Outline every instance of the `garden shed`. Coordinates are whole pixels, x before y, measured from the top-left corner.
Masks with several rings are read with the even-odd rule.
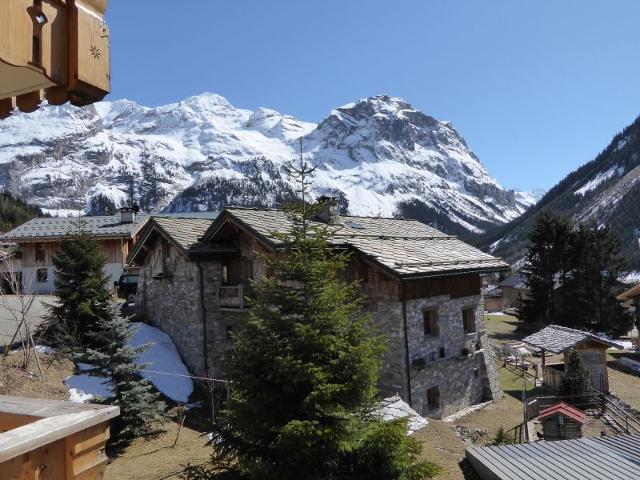
[[[590,373],[591,386],[601,392],[609,392],[609,386],[606,356],[606,352],[608,348],[624,349],[621,345],[608,339],[603,338],[588,332],[557,325],[551,325],[525,338],[521,342],[540,348],[542,352],[542,377],[545,385],[556,388],[560,387],[562,376],[566,368],[568,352],[573,349],[577,350]],[[563,363],[546,364],[545,357],[545,351],[557,354],[563,354]]]
[[[564,440],[578,438],[582,437],[582,428],[586,420],[585,414],[580,410],[564,402],[559,402],[546,408],[541,411],[538,418],[542,425],[545,440]]]

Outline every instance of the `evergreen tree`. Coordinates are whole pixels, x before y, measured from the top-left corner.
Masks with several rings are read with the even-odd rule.
[[[610,228],[583,224],[574,226],[565,218],[545,215],[539,217],[529,237],[530,244],[522,272],[529,290],[528,295],[523,302],[520,312],[523,321],[530,324],[558,324],[574,328],[617,335],[626,333],[632,327],[632,320],[615,297],[622,289],[619,279],[625,267],[625,263],[621,254],[620,241]]]
[[[509,444],[513,443],[511,439],[508,436],[503,426],[500,426],[496,433],[496,434],[492,442],[488,443],[490,445],[496,446]]]
[[[120,415],[113,423],[114,438],[125,441],[151,432],[155,424],[162,421],[166,407],[151,383],[140,375],[140,370],[146,366],[136,365],[135,360],[148,346],[130,346],[130,339],[135,333],[135,329],[131,327],[128,321],[119,314],[117,304],[111,303],[108,318],[101,318],[98,324],[99,329],[90,333],[94,347],[83,352],[77,359],[93,366],[90,374],[109,379],[114,398],[106,399],[110,404],[120,407]]]
[[[383,480],[429,478],[438,468],[416,460],[420,447],[414,439],[406,436],[406,426],[387,425],[369,415],[376,401],[378,372],[381,364],[382,343],[368,326],[368,319],[362,315],[356,284],[341,280],[340,272],[347,266],[348,256],[333,249],[328,240],[331,232],[326,228],[311,228],[308,222],[313,212],[304,202],[306,165],[301,162],[302,204],[292,215],[293,225],[287,234],[275,234],[279,245],[278,254],[265,257],[268,274],[254,284],[255,297],[249,318],[234,334],[234,354],[226,361],[225,370],[233,385],[218,428],[216,447],[236,459],[237,470],[243,478],[267,480],[308,479],[374,478]]]
[[[529,236],[529,247],[521,273],[524,275],[528,293],[520,308],[520,316],[525,323],[534,324],[541,324],[560,323],[556,317],[557,305],[555,301],[555,294],[556,282],[567,276],[568,267],[568,250],[570,239],[571,225],[566,218],[542,214],[537,219],[536,223]]]
[[[575,348],[568,352],[568,357],[563,376],[560,391],[560,396],[569,396],[572,404],[584,404],[591,403],[593,397],[589,370],[585,365],[579,353]]]
[[[111,295],[106,286],[107,278],[103,271],[105,259],[100,243],[89,235],[84,229],[83,223],[79,221],[73,234],[61,242],[59,250],[53,258],[55,270],[55,283],[57,302],[50,307],[44,323],[41,328],[40,334],[45,341],[59,348],[72,350],[93,345],[91,333],[97,331],[102,321],[111,318]]]

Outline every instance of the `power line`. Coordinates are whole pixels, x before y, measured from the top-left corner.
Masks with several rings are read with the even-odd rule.
[[[198,380],[202,380],[216,382],[228,384],[229,383],[234,383],[231,381],[206,377],[193,376],[184,374],[180,374],[168,372],[157,371],[144,369],[140,369],[141,372],[160,374],[164,375],[182,377],[194,379]]]

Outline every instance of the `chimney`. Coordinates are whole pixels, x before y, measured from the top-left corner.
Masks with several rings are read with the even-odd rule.
[[[316,205],[318,205],[318,211],[315,216],[317,220],[327,224],[339,224],[339,207],[337,201],[335,197],[325,196],[320,196],[317,200]]]
[[[136,218],[136,214],[138,210],[134,207],[123,207],[119,209],[120,223],[127,224],[134,223]]]

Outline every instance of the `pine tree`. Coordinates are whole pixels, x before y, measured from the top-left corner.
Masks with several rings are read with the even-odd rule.
[[[59,348],[70,350],[91,346],[93,341],[91,333],[99,330],[99,324],[104,320],[111,318],[111,295],[106,286],[107,279],[103,271],[105,259],[100,243],[85,231],[83,223],[79,221],[76,226],[76,231],[61,242],[59,250],[53,258],[55,270],[55,283],[57,302],[50,307],[46,318],[39,332],[43,340]]]
[[[500,426],[496,433],[496,434],[492,442],[488,443],[490,445],[496,446],[509,444],[513,443],[509,437],[508,436],[503,426]]]
[[[234,334],[234,354],[226,361],[225,370],[233,385],[218,428],[216,447],[235,458],[237,468],[243,478],[267,480],[307,479],[376,478],[388,480],[429,478],[438,468],[416,460],[419,444],[406,435],[406,426],[386,425],[369,415],[376,401],[378,372],[381,364],[382,343],[368,325],[368,318],[362,315],[356,284],[341,280],[340,273],[347,266],[348,254],[336,252],[329,242],[330,229],[311,227],[309,221],[314,211],[305,202],[307,166],[302,162],[300,169],[294,171],[300,175],[302,203],[290,213],[294,225],[286,234],[273,233],[279,242],[278,254],[265,257],[269,274],[254,284],[255,297],[249,318]]]
[[[575,348],[568,352],[568,357],[563,376],[560,391],[560,396],[569,396],[572,404],[587,404],[592,402],[593,394],[590,379],[590,373],[588,369],[585,365],[579,353]]]
[[[560,323],[556,314],[558,309],[555,300],[555,294],[556,282],[565,278],[570,267],[567,265],[571,226],[566,218],[543,214],[538,217],[535,225],[529,235],[529,247],[521,273],[523,274],[529,291],[520,308],[520,316],[524,322],[535,325],[540,324]]]
[[[150,382],[142,377],[140,372],[145,366],[136,364],[135,359],[146,350],[147,346],[130,346],[130,340],[136,330],[119,314],[117,304],[113,303],[110,307],[109,317],[100,320],[97,331],[90,333],[94,347],[87,349],[77,359],[93,366],[89,373],[104,378],[110,378],[110,384],[114,397],[106,400],[111,404],[120,407],[120,414],[113,424],[114,437],[119,441],[125,441],[151,432],[156,424],[164,419],[163,415],[166,406]]]

